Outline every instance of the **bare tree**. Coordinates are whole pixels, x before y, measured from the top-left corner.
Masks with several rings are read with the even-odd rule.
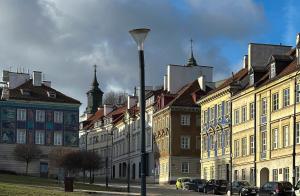
[[[32,144],[17,144],[14,150],[14,154],[17,160],[22,161],[26,163],[26,175],[28,175],[28,167],[31,161],[32,162],[34,160],[39,158],[42,153],[41,149],[36,145]]]
[[[124,104],[126,102],[127,98],[127,93],[123,92],[117,92],[111,91],[107,93],[104,96],[104,102],[103,102],[104,104],[113,105],[117,105]]]
[[[80,170],[81,170],[82,166],[81,166],[82,161],[82,157],[80,151],[70,151],[62,156],[61,161],[58,162],[62,168],[64,168],[67,173],[67,177],[68,176],[71,174],[73,174]]]
[[[93,183],[94,179],[92,177],[92,172],[94,172],[94,170],[97,170],[101,168],[102,166],[101,162],[101,158],[97,153],[90,151],[83,151],[81,152],[82,160],[82,165],[81,163],[82,170],[88,170],[90,174],[90,183]]]

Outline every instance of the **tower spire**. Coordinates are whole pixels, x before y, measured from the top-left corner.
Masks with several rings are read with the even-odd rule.
[[[97,74],[97,66],[95,63],[94,68],[94,79],[92,85],[94,87],[98,87],[99,85],[98,80],[97,82],[97,77],[96,72]]]
[[[194,57],[193,52],[193,40],[192,39],[190,40],[191,44],[190,48],[191,50],[191,55],[189,59],[188,60],[187,66],[197,66],[197,63]]]

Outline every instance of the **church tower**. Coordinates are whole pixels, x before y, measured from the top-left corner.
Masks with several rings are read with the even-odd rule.
[[[97,69],[96,71],[97,66],[95,64],[94,66],[94,78],[92,83],[91,88],[87,93],[87,105],[85,113],[88,114],[93,114],[99,109],[97,108],[102,106],[102,101],[103,93],[99,88],[99,84],[97,80],[97,74],[96,76]]]
[[[191,55],[189,59],[188,58],[188,62],[186,66],[193,67],[193,66],[197,66],[198,65],[194,57],[193,52],[193,40],[192,39],[190,40],[191,44]]]

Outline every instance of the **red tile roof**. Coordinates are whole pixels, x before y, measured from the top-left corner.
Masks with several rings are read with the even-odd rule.
[[[43,101],[48,102],[63,103],[78,104],[82,104],[77,100],[72,98],[54,89],[43,84],[40,86],[33,86],[32,81],[32,79],[13,89],[9,89],[9,99],[19,100],[34,101]],[[54,98],[48,96],[48,92],[52,92],[56,94],[56,97]],[[23,89],[30,92],[30,94],[26,95],[21,93],[21,89]]]

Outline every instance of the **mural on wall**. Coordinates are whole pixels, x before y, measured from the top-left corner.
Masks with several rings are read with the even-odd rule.
[[[64,112],[64,129],[68,131],[78,131],[79,125],[78,121],[79,121],[78,117],[78,113],[76,112]]]
[[[53,143],[53,132],[51,131],[46,131],[45,135],[46,141],[46,145],[52,145]]]
[[[13,108],[2,108],[1,113],[2,121],[2,127],[1,138],[3,143],[13,143],[15,142],[15,138],[16,120],[16,110]]]
[[[78,132],[74,132],[66,131],[64,133],[64,145],[67,146],[78,146]]]
[[[34,128],[34,110],[30,109],[28,109],[27,112],[27,129],[29,130],[33,130]]]
[[[31,130],[26,131],[28,132],[27,138],[27,142],[30,144],[34,144],[34,132],[35,131]]]
[[[53,112],[51,111],[46,111],[46,130],[53,130]]]

